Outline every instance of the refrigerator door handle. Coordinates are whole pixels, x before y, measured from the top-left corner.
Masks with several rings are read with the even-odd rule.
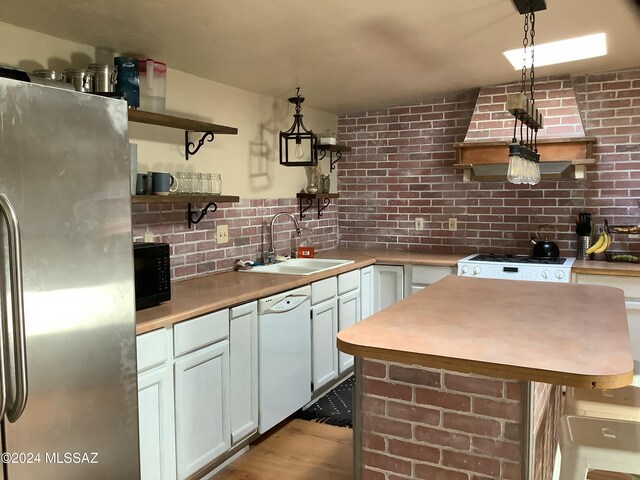
[[[23,412],[26,405],[28,393],[27,366],[23,295],[20,229],[16,213],[8,198],[4,194],[0,194],[0,208],[8,226],[9,261],[11,285],[11,296],[13,327],[16,384],[15,403],[6,413],[7,419],[12,423],[19,419]],[[6,395],[4,403],[6,403]]]

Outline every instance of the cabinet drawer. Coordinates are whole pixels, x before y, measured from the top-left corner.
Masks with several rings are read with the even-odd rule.
[[[576,274],[576,283],[580,284],[599,285],[615,287],[623,290],[626,299],[631,300],[640,300],[640,278],[636,277],[615,276],[599,275]]]
[[[337,295],[337,281],[336,277],[331,277],[312,283],[312,306],[326,300],[333,298]]]
[[[229,336],[229,310],[225,309],[174,325],[174,356],[178,356],[205,346],[225,338]]]
[[[137,353],[137,365],[138,373],[162,364],[166,362],[168,358],[168,351],[167,330],[163,328],[162,329],[143,334],[136,337]]]
[[[455,274],[456,272],[454,267],[424,266],[415,265],[411,266],[412,272],[411,284],[415,284],[430,285],[440,280],[448,275]]]
[[[352,290],[356,289],[360,287],[360,270],[354,270],[349,272],[338,275],[338,294],[341,295]]]

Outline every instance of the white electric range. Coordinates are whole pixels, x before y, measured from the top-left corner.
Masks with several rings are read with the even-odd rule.
[[[571,283],[571,268],[576,258],[538,258],[521,255],[502,255],[472,254],[458,261],[458,275],[472,277],[548,282],[561,283]]]

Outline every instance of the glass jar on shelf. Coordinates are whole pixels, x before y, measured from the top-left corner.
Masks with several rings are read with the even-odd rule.
[[[210,193],[216,195],[222,194],[221,193],[221,175],[219,174],[211,174],[212,178],[212,188]]]

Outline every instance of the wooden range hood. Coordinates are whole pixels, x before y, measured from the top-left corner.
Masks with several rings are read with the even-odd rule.
[[[586,174],[586,167],[596,163],[593,157],[593,146],[596,141],[595,137],[582,136],[577,138],[564,137],[539,139],[537,143],[541,159],[540,163],[541,179],[584,179]],[[464,181],[481,180],[489,181],[506,180],[507,169],[509,161],[509,141],[492,141],[488,142],[474,141],[455,144],[457,163],[453,165],[458,169],[462,169],[464,174]]]

